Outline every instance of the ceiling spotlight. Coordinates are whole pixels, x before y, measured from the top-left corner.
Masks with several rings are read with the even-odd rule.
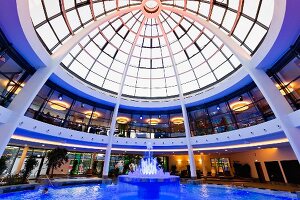
[[[59,93],[58,98],[60,101],[63,100],[63,96],[64,95],[60,94]]]
[[[144,116],[140,115],[140,119],[143,119],[143,117]]]
[[[217,106],[217,110],[220,110],[220,108],[221,107]]]

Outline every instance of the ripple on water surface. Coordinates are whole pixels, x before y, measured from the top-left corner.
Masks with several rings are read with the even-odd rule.
[[[297,200],[297,195],[286,192],[278,192],[266,190],[250,189],[241,189],[233,187],[208,185],[181,185],[180,190],[177,194],[161,194],[159,200],[201,200],[267,200]],[[49,188],[48,194],[42,194],[42,188],[38,190],[18,192],[0,195],[0,200],[128,200],[138,200],[137,193],[123,194],[119,194],[116,185],[110,185],[106,186],[102,185],[82,185],[78,186],[72,186],[53,188]]]

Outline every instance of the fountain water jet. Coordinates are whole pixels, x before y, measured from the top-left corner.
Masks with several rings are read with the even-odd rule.
[[[131,172],[127,175],[122,175],[118,177],[118,184],[119,192],[124,194],[128,193],[133,195],[137,195],[139,199],[159,199],[161,195],[172,196],[172,199],[176,198],[179,193],[180,187],[180,178],[177,176],[173,176],[169,173],[158,167],[157,159],[153,158],[152,147],[151,143],[148,143],[144,158],[142,158],[140,164],[135,172]]]

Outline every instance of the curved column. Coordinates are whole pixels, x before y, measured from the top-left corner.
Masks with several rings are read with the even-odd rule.
[[[40,68],[36,71],[26,83],[22,90],[19,93],[13,100],[9,106],[8,108],[12,111],[10,118],[7,123],[3,124],[0,124],[0,155],[2,155],[5,149],[18,125],[19,121],[19,119],[23,116],[42,87],[56,68],[59,65],[52,65],[52,66]]]
[[[185,132],[187,145],[188,153],[190,164],[191,178],[195,178],[197,177],[196,172],[195,160],[194,159],[193,146],[192,148],[190,137],[191,137],[190,133],[190,129],[188,117],[184,99],[181,83],[179,76],[178,69],[177,69],[175,60],[174,55],[170,46],[170,44],[165,31],[163,27],[159,18],[156,18],[157,21],[161,30],[167,46],[172,63],[174,70],[178,88],[180,101],[181,106],[183,115],[184,121]]]
[[[299,162],[300,162],[300,128],[294,127],[290,119],[289,114],[293,112],[292,108],[285,98],[280,92],[265,71],[247,66],[246,69],[253,80],[265,98],[275,115],[281,127],[289,141],[290,144]]]
[[[108,176],[110,159],[112,146],[112,142],[114,135],[114,134],[116,127],[116,119],[118,115],[118,110],[119,110],[122,93],[123,88],[127,73],[131,59],[132,55],[138,39],[146,21],[146,18],[144,17],[142,22],[135,37],[130,50],[122,76],[120,85],[117,98],[116,103],[114,110],[109,133],[109,137],[107,146],[105,154],[105,158],[104,162],[103,173],[102,177],[105,178],[109,177]]]

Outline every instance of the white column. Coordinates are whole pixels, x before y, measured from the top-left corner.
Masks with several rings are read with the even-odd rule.
[[[29,147],[27,146],[25,146],[22,153],[21,157],[18,164],[17,169],[16,168],[15,174],[19,174],[21,170],[25,160],[27,153],[29,149]]]
[[[51,66],[47,67],[43,67],[37,70],[26,83],[22,90],[19,93],[13,100],[9,106],[8,109],[12,110],[13,111],[10,118],[7,123],[3,124],[0,124],[0,155],[2,155],[6,147],[9,142],[11,137],[18,126],[19,121],[22,116],[23,116],[30,105],[42,87],[48,79],[54,70],[56,69],[57,65],[53,65],[51,68]]]
[[[288,115],[293,112],[293,110],[285,98],[280,92],[275,85],[268,75],[262,70],[254,68],[247,66],[245,68],[260,90],[274,113],[279,122],[279,124],[287,137],[292,148],[299,162],[300,162],[300,129],[295,127],[290,120]]]
[[[178,87],[179,94],[182,111],[184,122],[185,132],[189,158],[190,164],[191,178],[195,178],[197,177],[196,172],[196,168],[193,150],[190,140],[190,129],[188,117],[184,99],[183,94],[181,83],[179,76],[178,69],[177,70],[175,59],[168,39],[165,31],[163,27],[159,18],[157,18],[158,23],[163,35],[167,46],[174,70]]]
[[[143,27],[146,21],[146,18],[144,17],[142,22],[136,35],[132,44],[127,60],[124,70],[119,88],[116,104],[113,113],[113,115],[110,128],[108,142],[105,154],[103,172],[102,177],[105,178],[109,177],[108,176],[110,159],[111,154],[112,142],[114,135],[114,134],[116,127],[116,119],[118,115],[118,112],[120,104],[122,93],[123,88],[127,73],[131,59],[134,49]]]

